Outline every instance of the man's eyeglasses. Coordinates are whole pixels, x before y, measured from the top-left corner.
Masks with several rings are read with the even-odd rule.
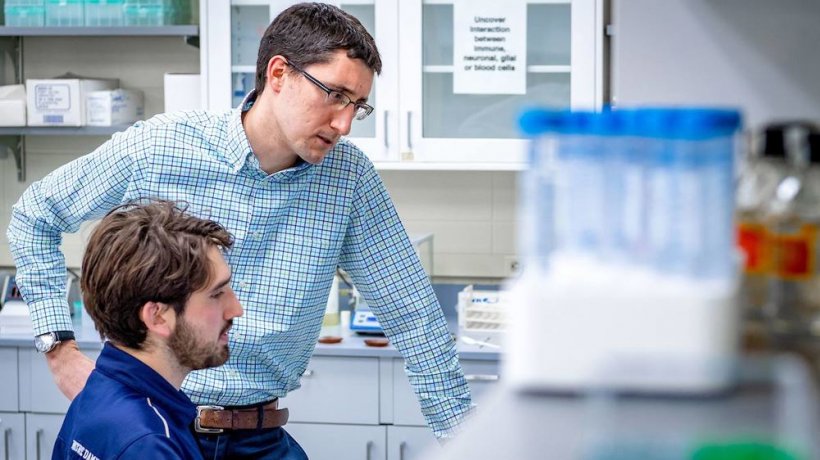
[[[307,78],[311,82],[327,94],[327,103],[338,110],[344,110],[348,105],[353,104],[355,108],[355,120],[363,120],[373,112],[374,108],[371,106],[362,102],[356,102],[352,100],[344,93],[336,90],[331,89],[314,77],[299,67],[289,62],[286,64],[292,67]]]

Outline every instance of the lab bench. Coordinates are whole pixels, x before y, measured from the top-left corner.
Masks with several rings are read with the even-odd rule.
[[[290,408],[290,419],[286,428],[305,449],[311,459],[413,460],[420,459],[423,452],[438,446],[420,411],[419,404],[404,372],[404,361],[398,351],[391,346],[376,348],[365,345],[363,336],[346,335],[340,344],[318,344],[301,381],[302,387],[281,400],[281,406]],[[10,459],[50,459],[52,448],[69,403],[56,386],[44,358],[34,350],[32,338],[28,335],[0,334],[0,410],[0,454],[8,449]],[[498,384],[499,351],[458,343],[459,357],[475,401],[480,404],[486,394]],[[102,346],[95,332],[76,327],[79,349],[95,360]]]

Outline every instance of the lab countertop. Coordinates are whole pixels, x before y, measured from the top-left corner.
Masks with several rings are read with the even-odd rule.
[[[368,357],[401,358],[400,353],[391,344],[384,347],[373,347],[365,344],[365,340],[373,336],[360,336],[351,332],[347,332],[342,335],[343,340],[336,344],[327,344],[317,343],[313,356]],[[480,345],[471,345],[458,341],[457,348],[460,359],[498,361],[500,357],[499,349],[491,348]],[[79,320],[75,320],[74,328],[78,346],[84,350],[101,349],[101,343],[98,333],[92,328],[82,327]],[[11,347],[33,347],[33,338],[31,333],[10,333],[0,329],[0,346]],[[455,329],[455,324],[451,323],[451,330]]]

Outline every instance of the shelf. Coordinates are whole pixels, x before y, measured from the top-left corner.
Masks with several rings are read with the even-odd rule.
[[[103,126],[65,127],[0,127],[0,136],[28,136],[32,135],[43,136],[109,136],[117,132],[123,131],[132,125]]]
[[[199,25],[174,25],[172,26],[126,26],[104,27],[85,27],[81,26],[75,27],[22,27],[0,26],[0,36],[177,36],[190,37],[199,35]]]
[[[571,73],[571,65],[530,65],[526,67],[528,73]],[[451,65],[425,65],[423,68],[424,73],[453,73],[455,67]]]

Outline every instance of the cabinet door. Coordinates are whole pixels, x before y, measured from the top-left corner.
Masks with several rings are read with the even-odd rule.
[[[454,63],[454,0],[413,0],[400,2],[400,56],[402,128],[402,157],[423,162],[461,162],[499,164],[522,163],[525,159],[526,143],[518,129],[517,118],[521,108],[535,105],[561,107],[595,107],[601,104],[602,75],[600,71],[602,37],[601,0],[528,0],[526,8],[526,95],[490,94],[456,94],[453,87]]]
[[[426,422],[421,412],[418,400],[404,371],[404,361],[396,358],[393,362],[394,396],[394,422],[398,425],[410,425],[425,426]],[[499,381],[498,362],[494,361],[472,360],[461,360],[461,364],[471,392],[473,403],[480,405],[491,389],[496,387]]]
[[[25,459],[25,420],[23,414],[0,412],[0,434],[2,434],[2,439],[0,442],[0,454],[3,460]]]
[[[418,427],[390,426],[387,430],[387,441],[388,449],[387,460],[424,460],[436,455],[440,455],[441,449],[432,432],[428,427]]]
[[[386,428],[382,426],[340,425],[301,423],[288,423],[285,428],[303,448],[311,460],[384,460],[386,456]]]
[[[215,110],[222,110],[238,106],[243,98],[255,85],[256,64],[260,40],[270,22],[283,10],[297,2],[286,0],[230,0],[203,0],[202,10],[204,43],[201,47],[201,61],[203,65],[203,81],[206,87],[206,107]],[[383,66],[382,74],[376,78],[367,102],[376,109],[366,120],[353,120],[349,138],[375,162],[395,159],[398,148],[398,55],[396,51],[398,44],[398,0],[348,0],[335,3],[359,20],[374,37],[380,50]]]
[[[291,421],[299,422],[379,424],[379,365],[378,358],[358,358],[313,356],[301,380],[301,387],[282,399],[282,406],[289,408]]]
[[[26,444],[27,458],[30,460],[43,460],[52,458],[52,451],[64,419],[64,415],[44,414],[36,414],[30,413],[25,415],[26,431]]]
[[[67,412],[70,402],[62,393],[57,386],[49,369],[44,356],[31,348],[20,348],[18,356],[19,362],[19,368],[20,410],[28,412],[63,414]],[[82,352],[95,361],[99,354],[99,350],[91,350],[83,348]]]
[[[17,412],[19,407],[18,394],[18,354],[16,346],[15,347],[0,348],[0,369],[3,369],[0,373],[0,411],[4,411]]]

